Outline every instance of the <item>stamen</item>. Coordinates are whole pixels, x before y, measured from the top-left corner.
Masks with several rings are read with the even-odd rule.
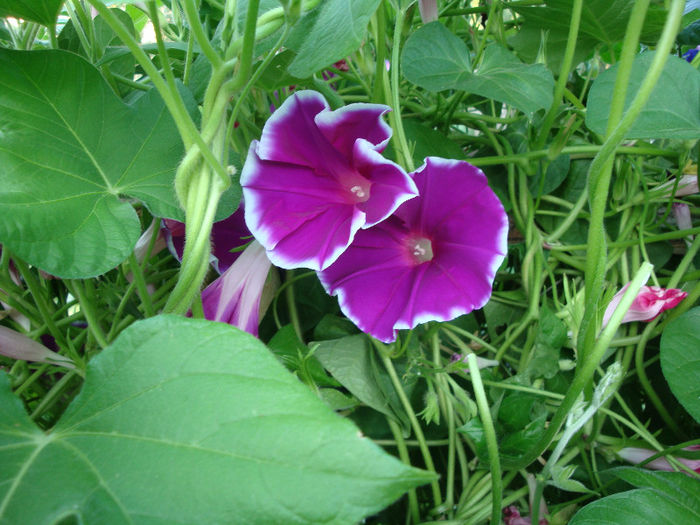
[[[432,260],[434,256],[430,239],[423,237],[416,237],[409,240],[408,247],[410,253],[415,263],[418,264]]]
[[[357,185],[356,185],[350,188],[351,192],[361,199],[365,197],[366,193],[361,186]]]

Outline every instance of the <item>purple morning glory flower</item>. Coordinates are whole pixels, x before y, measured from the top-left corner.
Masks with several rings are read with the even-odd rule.
[[[362,330],[385,342],[396,340],[396,330],[412,328],[423,322],[449,320],[484,306],[489,299],[495,274],[506,254],[508,221],[502,204],[487,184],[487,179],[480,170],[466,162],[430,157],[413,175],[421,196],[403,204],[390,218],[372,228],[358,232],[354,241],[333,265],[318,274],[328,293],[338,296],[341,310]]]
[[[224,273],[203,290],[201,295],[204,314],[206,319],[231,324],[256,336],[258,332],[261,299],[264,287],[271,264],[263,247],[258,242],[253,241]]]
[[[245,217],[249,229],[268,252],[268,256],[275,265],[284,268],[306,267],[317,270],[326,269],[349,246],[358,230],[371,227],[387,218],[404,202],[416,196],[417,190],[411,178],[396,164],[382,157],[380,153],[390,139],[391,129],[380,117],[390,109],[386,106],[374,104],[354,104],[332,111],[323,97],[314,91],[298,91],[288,98],[266,123],[260,140],[252,142],[241,176],[241,183],[246,204]]]

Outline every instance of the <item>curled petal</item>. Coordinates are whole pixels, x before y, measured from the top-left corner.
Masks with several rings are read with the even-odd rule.
[[[697,175],[693,174],[684,174],[678,181],[672,180],[661,185],[656,189],[664,191],[662,195],[680,197],[694,194],[699,192],[698,181]],[[671,194],[675,185],[675,189],[672,196]]]
[[[326,138],[336,149],[347,157],[351,157],[355,142],[359,139],[367,140],[375,151],[381,152],[386,146],[391,136],[391,129],[380,117],[390,111],[390,107],[378,104],[362,104],[358,103],[345,106],[334,111],[327,111],[319,113],[315,119],[316,124]]]
[[[265,124],[260,141],[257,145],[256,152],[260,159],[313,167],[317,165],[319,156],[323,156],[326,163],[343,166],[342,156],[339,151],[335,150],[319,129],[315,122],[316,115],[325,111],[330,111],[328,104],[319,93],[312,91],[299,91],[290,96],[272,115]]]
[[[370,182],[369,199],[356,206],[366,214],[366,221],[362,228],[368,228],[384,220],[393,213],[403,203],[418,195],[418,190],[412,178],[406,176],[402,168],[395,163],[386,159],[372,148],[371,144],[367,140],[360,139],[355,142],[353,149],[353,161],[359,173],[365,176]]]
[[[419,9],[422,22],[425,24],[438,20],[438,15],[437,0],[419,0]]]
[[[134,253],[136,260],[140,263],[144,260],[153,241],[153,245],[150,254],[154,255],[158,253],[166,247],[166,240],[160,228],[156,229],[156,222],[152,222],[144,233],[140,237],[137,242],[134,249]],[[154,234],[156,238],[154,242],[153,240]]]

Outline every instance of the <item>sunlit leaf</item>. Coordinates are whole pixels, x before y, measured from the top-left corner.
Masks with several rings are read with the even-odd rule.
[[[96,69],[79,56],[63,51],[13,51],[0,49],[0,168],[0,242],[29,263],[60,277],[88,277],[101,274],[119,264],[128,256],[141,232],[137,214],[127,199],[139,199],[158,217],[182,218],[173,189],[174,171],[182,156],[182,144],[173,121],[155,90],[150,91],[130,105],[124,104],[113,92]]]
[[[509,104],[526,113],[531,113],[550,106],[552,102],[554,84],[552,75],[543,64],[528,65],[521,62],[508,50],[497,44],[490,44],[485,49],[483,60],[477,70],[473,72],[467,47],[465,43],[437,21],[422,27],[410,36],[405,45],[402,56],[403,75],[411,82],[430,91],[441,91],[449,89],[461,90]]]
[[[108,348],[90,362],[83,389],[51,433],[42,433],[29,419],[18,399],[11,392],[7,375],[0,375],[0,514],[0,522],[24,524],[56,523],[60,518],[73,515],[79,523],[354,523],[390,504],[406,490],[431,480],[431,474],[406,466],[363,437],[349,420],[339,417],[281,366],[259,340],[228,325],[165,315],[133,324]]]
[[[700,135],[700,72],[682,59],[670,56],[658,81],[654,88],[648,101],[635,122],[624,137],[631,139],[654,138],[697,139]],[[618,66],[613,66],[601,74],[594,82],[589,95],[586,125],[597,133],[603,134],[606,129]],[[629,107],[641,84],[654,57],[655,52],[646,52],[636,57],[633,63],[627,93],[625,108]]]

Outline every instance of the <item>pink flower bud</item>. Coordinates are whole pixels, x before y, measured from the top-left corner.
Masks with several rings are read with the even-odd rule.
[[[643,286],[640,290],[637,296],[623,318],[622,323],[636,321],[650,321],[654,319],[664,311],[675,307],[687,296],[687,292],[677,289],[666,289],[655,286]],[[603,320],[602,326],[605,327],[608,323],[613,313],[617,307],[629,284],[627,284],[620,291],[616,293],[606,309]]]
[[[627,447],[622,449],[618,452],[618,456],[622,459],[630,463],[636,464],[640,463],[657,454],[654,450],[632,447]],[[644,464],[643,467],[650,469],[657,470],[672,471],[674,470],[665,457],[659,457]],[[691,459],[679,457],[674,458],[696,472],[700,473],[700,460]],[[700,450],[700,445],[694,445],[682,449],[688,451],[695,451]]]
[[[56,353],[50,350],[43,345],[18,332],[4,326],[0,326],[0,354],[14,359],[39,362],[50,363],[66,367],[71,369],[75,368],[74,364],[71,359]]]
[[[419,0],[419,9],[422,22],[425,24],[438,20],[438,15],[437,0]]]
[[[698,181],[697,175],[691,174],[685,174],[678,181],[675,192],[672,196],[671,192],[675,184],[674,179],[659,186],[658,189],[665,191],[664,196],[671,196],[680,197],[694,194],[699,192]]]

